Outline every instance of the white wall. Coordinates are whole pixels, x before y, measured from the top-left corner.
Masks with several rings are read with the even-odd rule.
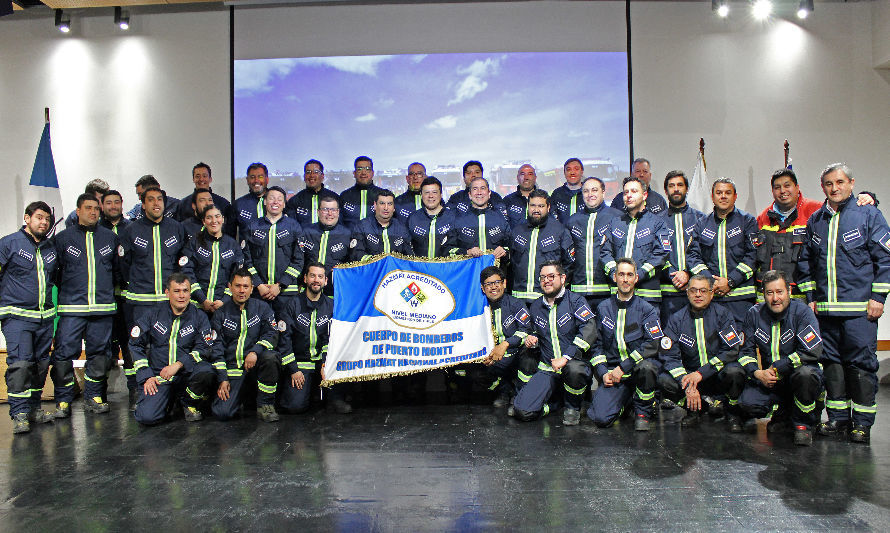
[[[875,68],[890,69],[890,0],[875,0],[871,2],[872,8],[872,32],[873,54],[873,64]],[[886,80],[888,74],[882,73]]]
[[[51,109],[53,151],[66,214],[89,179],[101,176],[124,194],[127,207],[137,202],[133,185],[140,175],[153,173],[170,194],[180,196],[192,191],[191,168],[200,159],[211,165],[217,178],[214,189],[227,197],[230,189],[229,94],[229,47],[228,10],[221,7],[212,11],[143,15],[133,12],[131,29],[125,34],[112,25],[111,10],[88,16],[74,15],[72,33],[65,36],[54,28],[52,15],[17,14],[0,19],[0,159],[2,166],[0,181],[7,194],[0,196],[0,226],[4,235],[22,223],[22,188],[28,184],[42,128],[44,106]]]

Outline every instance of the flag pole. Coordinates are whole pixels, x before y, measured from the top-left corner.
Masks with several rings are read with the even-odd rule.
[[[790,150],[790,145],[789,141],[785,138],[784,145],[784,168],[788,168],[789,163],[790,159],[789,160]]]
[[[45,123],[47,123],[47,125],[50,121],[50,111],[49,107],[46,107],[45,110]]]
[[[705,142],[703,138],[700,138],[699,145],[699,151],[702,158],[703,163],[703,167],[704,167],[706,171],[706,164],[704,156],[705,150]]]

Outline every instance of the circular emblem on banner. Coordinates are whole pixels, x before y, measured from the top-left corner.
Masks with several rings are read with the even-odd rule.
[[[414,329],[428,329],[447,318],[455,309],[455,297],[449,289],[439,278],[415,271],[393,270],[385,275],[376,289],[373,303],[376,309],[398,325]]]

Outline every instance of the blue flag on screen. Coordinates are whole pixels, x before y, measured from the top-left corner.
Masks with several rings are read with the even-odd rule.
[[[325,369],[325,383],[374,379],[441,368],[483,359],[493,348],[491,313],[487,299],[481,290],[480,275],[482,269],[495,263],[492,254],[476,258],[430,261],[387,256],[362,264],[335,268],[333,275],[335,291],[333,317]]]

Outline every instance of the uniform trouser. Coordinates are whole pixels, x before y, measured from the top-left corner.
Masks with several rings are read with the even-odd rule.
[[[537,360],[535,356],[530,354],[530,350],[523,347],[516,351],[505,353],[502,359],[488,366],[482,364],[482,371],[477,373],[473,376],[479,388],[495,391],[510,396],[515,396],[522,387],[535,372],[537,367]],[[519,377],[521,369],[526,371],[521,373],[527,377],[524,381]]]
[[[858,317],[837,317],[817,315],[823,342],[823,350],[821,361],[824,373],[826,393],[826,406],[829,420],[848,422],[851,418],[851,407],[853,424],[870,427],[874,424],[876,409],[875,397],[878,385],[877,375],[878,363],[876,355],[877,341],[877,322],[868,320],[866,316]]]
[[[689,304],[689,301],[684,291],[680,293],[662,293],[662,300],[660,310],[661,325],[664,327],[670,317],[678,312],[685,306]]]
[[[747,417],[760,418],[766,417],[771,411],[774,404],[778,404],[790,413],[791,424],[805,426],[810,429],[817,424],[821,414],[816,408],[816,402],[822,391],[822,371],[815,365],[803,365],[792,372],[789,378],[780,379],[773,388],[766,388],[759,380],[749,379],[739,399],[738,407]]]
[[[730,363],[715,374],[699,382],[697,388],[700,394],[711,396],[728,402],[730,412],[737,411],[738,400],[745,386],[746,376],[744,369],[737,363]],[[658,385],[665,397],[681,405],[685,404],[685,392],[681,387],[679,381],[665,371],[658,376]]]
[[[647,359],[636,364],[629,374],[625,374],[620,383],[607,387],[603,385],[599,377],[600,385],[593,393],[590,407],[587,412],[588,417],[599,427],[607,427],[614,423],[628,405],[632,402],[635,414],[651,418],[654,412],[656,401],[655,396],[658,384],[658,377],[661,367],[661,363],[652,359]]]
[[[213,381],[215,374],[213,367],[205,361],[196,365],[191,373],[180,371],[169,381],[164,380],[158,384],[157,391],[153,396],[145,394],[142,382],[137,389],[137,401],[134,416],[137,422],[146,425],[153,425],[163,422],[168,411],[177,400],[184,405],[188,405],[195,399],[187,394],[186,389],[200,386],[199,383],[205,385]]]
[[[21,413],[39,409],[41,396],[50,362],[50,350],[52,343],[53,326],[54,320],[50,318],[35,322],[9,317],[0,321],[0,328],[6,341],[7,359],[6,381],[11,417]]]
[[[308,411],[310,407],[313,389],[317,378],[320,374],[319,370],[320,362],[312,369],[300,369],[304,376],[304,382],[302,388],[297,388],[292,385],[291,374],[286,368],[281,368],[280,379],[280,392],[278,396],[278,404],[286,413],[299,414]],[[329,401],[344,400],[349,383],[335,385],[325,391]]]
[[[123,310],[124,312],[124,319],[127,336],[127,342],[129,342],[130,333],[136,321],[153,308],[155,304],[148,303],[142,304],[135,304],[129,300],[124,300]],[[136,379],[136,372],[133,366],[133,359],[128,348],[125,354],[122,349],[122,354],[124,358],[124,370],[127,381],[128,390],[137,388]]]
[[[570,359],[559,373],[552,370],[549,362],[539,364],[538,370],[518,393],[513,402],[515,416],[524,421],[531,421],[558,407],[559,403],[564,402],[567,408],[579,410],[585,393],[591,381],[592,373],[591,365],[586,360]],[[561,398],[557,391],[561,383],[564,390]]]
[[[228,400],[221,400],[216,393],[218,389],[218,378],[214,379],[209,390],[194,390],[197,396],[212,396],[211,411],[218,420],[228,420],[235,417],[248,394],[256,387],[256,406],[274,405],[279,378],[278,354],[268,350],[258,357],[255,366],[238,377],[232,376],[228,377],[230,388]],[[190,401],[193,399],[190,393]],[[190,384],[189,390],[193,389]]]
[[[736,323],[736,327],[740,330],[744,323],[745,317],[750,307],[756,304],[756,299],[753,295],[750,299],[732,300],[727,301],[722,298],[717,298],[714,300],[727,308],[732,315]]]
[[[117,304],[117,312],[113,315],[113,319],[111,331],[111,341],[109,344],[109,358],[112,368],[117,367],[118,353],[123,361],[124,373],[127,379],[128,387],[130,387],[130,380],[135,387],[135,370],[133,367],[133,360],[129,351],[129,333],[131,328],[127,327],[124,308],[126,304],[124,298],[116,295],[115,300]]]
[[[57,403],[65,402],[70,404],[74,398],[74,385],[75,381],[73,363],[80,355],[82,342],[84,347],[86,358],[84,382],[84,398],[104,398],[107,375],[109,369],[108,348],[112,329],[113,315],[93,316],[77,316],[61,315],[58,322],[55,345],[53,353],[51,375],[54,385],[54,394]]]

